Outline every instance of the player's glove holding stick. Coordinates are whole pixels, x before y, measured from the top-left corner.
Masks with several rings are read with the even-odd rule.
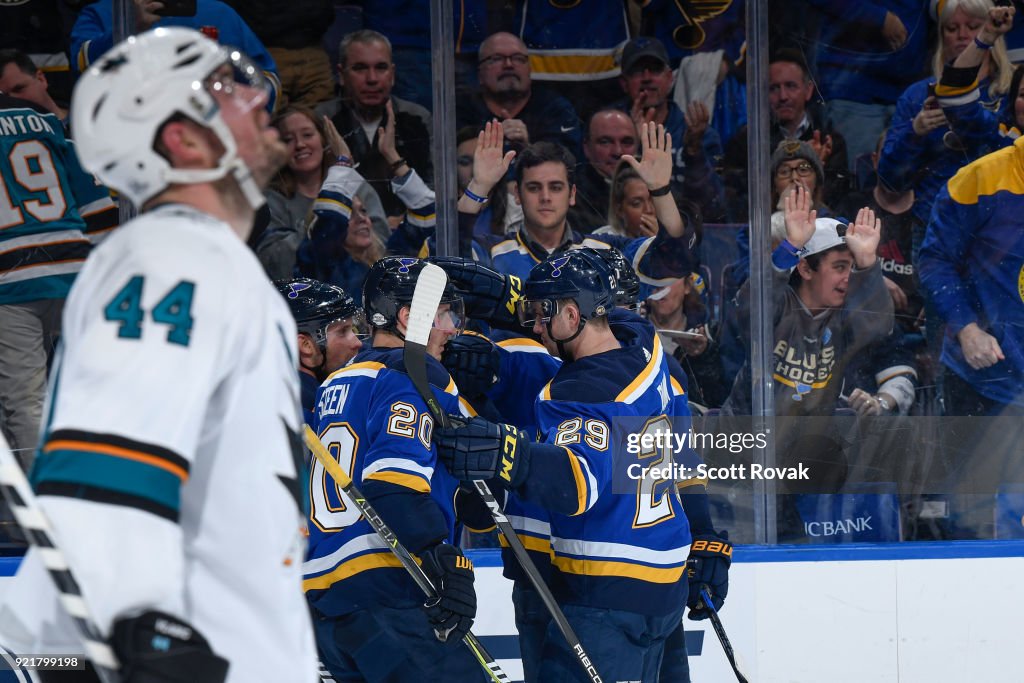
[[[511,425],[491,422],[479,417],[472,418],[467,421],[458,416],[450,416],[451,427],[436,427],[433,438],[437,447],[438,457],[453,477],[464,481],[496,479],[511,488],[518,488],[526,479],[529,469],[530,443],[526,433]]]
[[[728,573],[732,558],[733,546],[729,541],[727,532],[723,531],[718,534],[699,534],[693,539],[687,564],[687,573],[689,588],[687,602],[690,620],[700,620],[707,619],[709,615],[700,595],[701,588],[707,586],[715,611],[721,610],[728,592]]]
[[[449,643],[459,643],[470,630],[476,613],[477,603],[474,587],[474,574],[472,562],[457,547],[442,542],[419,554],[424,570],[438,595],[424,604],[423,608],[439,640]]]

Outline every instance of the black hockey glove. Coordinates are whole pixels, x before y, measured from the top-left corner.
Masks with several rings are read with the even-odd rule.
[[[491,422],[479,417],[471,418],[468,422],[457,416],[450,416],[451,427],[435,427],[433,438],[437,446],[438,458],[455,478],[461,480],[485,480],[497,478],[511,488],[519,487],[526,479],[529,469],[530,444],[526,433],[511,425]]]
[[[503,274],[471,260],[458,257],[434,256],[427,260],[442,268],[463,298],[467,317],[485,321],[497,327],[518,331],[522,329],[516,314],[516,305],[523,295],[523,283],[520,278]]]
[[[214,653],[203,636],[181,619],[159,611],[148,611],[140,615],[114,621],[111,645],[121,664],[121,680],[125,683],[221,683],[226,680],[229,662]]]
[[[449,340],[442,353],[441,362],[451,374],[458,387],[460,394],[471,400],[484,394],[498,381],[500,370],[500,355],[498,349],[487,337],[472,333],[463,333]]]
[[[721,609],[728,592],[728,572],[731,562],[733,547],[729,541],[727,532],[723,531],[718,534],[700,534],[693,539],[687,564],[687,573],[689,588],[687,602],[690,620],[702,620],[710,617],[700,594],[701,588],[707,586],[712,605],[716,612]]]
[[[472,562],[457,547],[442,543],[434,546],[420,554],[423,569],[434,586],[437,596],[427,601],[423,607],[438,639],[448,643],[458,643],[471,628],[477,605],[474,587],[474,575]]]

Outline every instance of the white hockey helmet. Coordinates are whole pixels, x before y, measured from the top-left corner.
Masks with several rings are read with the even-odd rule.
[[[238,152],[234,137],[220,114],[220,107],[212,92],[219,90],[230,94],[230,84],[241,83],[253,89],[252,107],[264,106],[267,86],[260,70],[239,51],[223,47],[199,32],[184,27],[162,27],[129,38],[112,48],[82,75],[75,87],[71,105],[71,123],[77,151],[83,167],[98,177],[101,182],[121,193],[139,207],[171,184],[211,183],[232,173],[250,204],[256,209],[265,201],[262,193]],[[160,128],[174,115],[185,116],[214,133],[225,150],[215,169],[173,169],[166,158],[153,149]]]

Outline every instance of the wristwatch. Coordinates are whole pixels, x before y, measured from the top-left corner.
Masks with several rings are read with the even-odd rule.
[[[875,396],[876,400],[881,408],[886,413],[892,412],[892,407],[886,398],[879,394]]]

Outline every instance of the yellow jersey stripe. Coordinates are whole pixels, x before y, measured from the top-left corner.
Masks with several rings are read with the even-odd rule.
[[[685,567],[685,563],[677,567],[657,568],[628,562],[569,558],[556,555],[553,559],[553,563],[560,571],[571,574],[590,576],[614,576],[661,584],[675,583],[681,579]]]
[[[550,539],[536,537],[517,533],[516,535],[520,540],[525,548],[528,550],[549,555],[551,554],[551,548]],[[506,548],[510,546],[504,536],[499,536],[499,542],[502,548]]]
[[[542,76],[546,74],[603,74],[608,73],[615,75],[619,70],[615,63],[613,52],[611,48],[606,54],[539,54],[535,52],[530,55],[530,64],[533,74]]]
[[[429,493],[431,489],[429,481],[417,475],[391,470],[381,470],[365,476],[366,480],[375,480],[395,484],[422,493]]]
[[[662,352],[661,345],[659,337],[655,335],[652,355],[643,371],[624,389],[620,392],[616,398],[616,402],[627,402],[633,392],[650,379],[653,374],[659,369]]]
[[[363,362],[355,363],[341,368],[335,371],[328,376],[327,381],[344,373],[349,373],[355,371],[368,371],[378,372],[386,367],[385,364],[373,361],[365,361]]]
[[[370,553],[342,563],[332,571],[317,577],[303,580],[303,590],[306,591],[329,588],[333,584],[367,570],[390,567],[401,568],[402,564],[394,554],[387,550]]]
[[[587,509],[588,495],[587,497],[588,489],[587,482],[577,458],[569,448],[563,446],[569,459],[575,482],[578,501],[578,509],[570,516],[575,516],[583,513]]]

